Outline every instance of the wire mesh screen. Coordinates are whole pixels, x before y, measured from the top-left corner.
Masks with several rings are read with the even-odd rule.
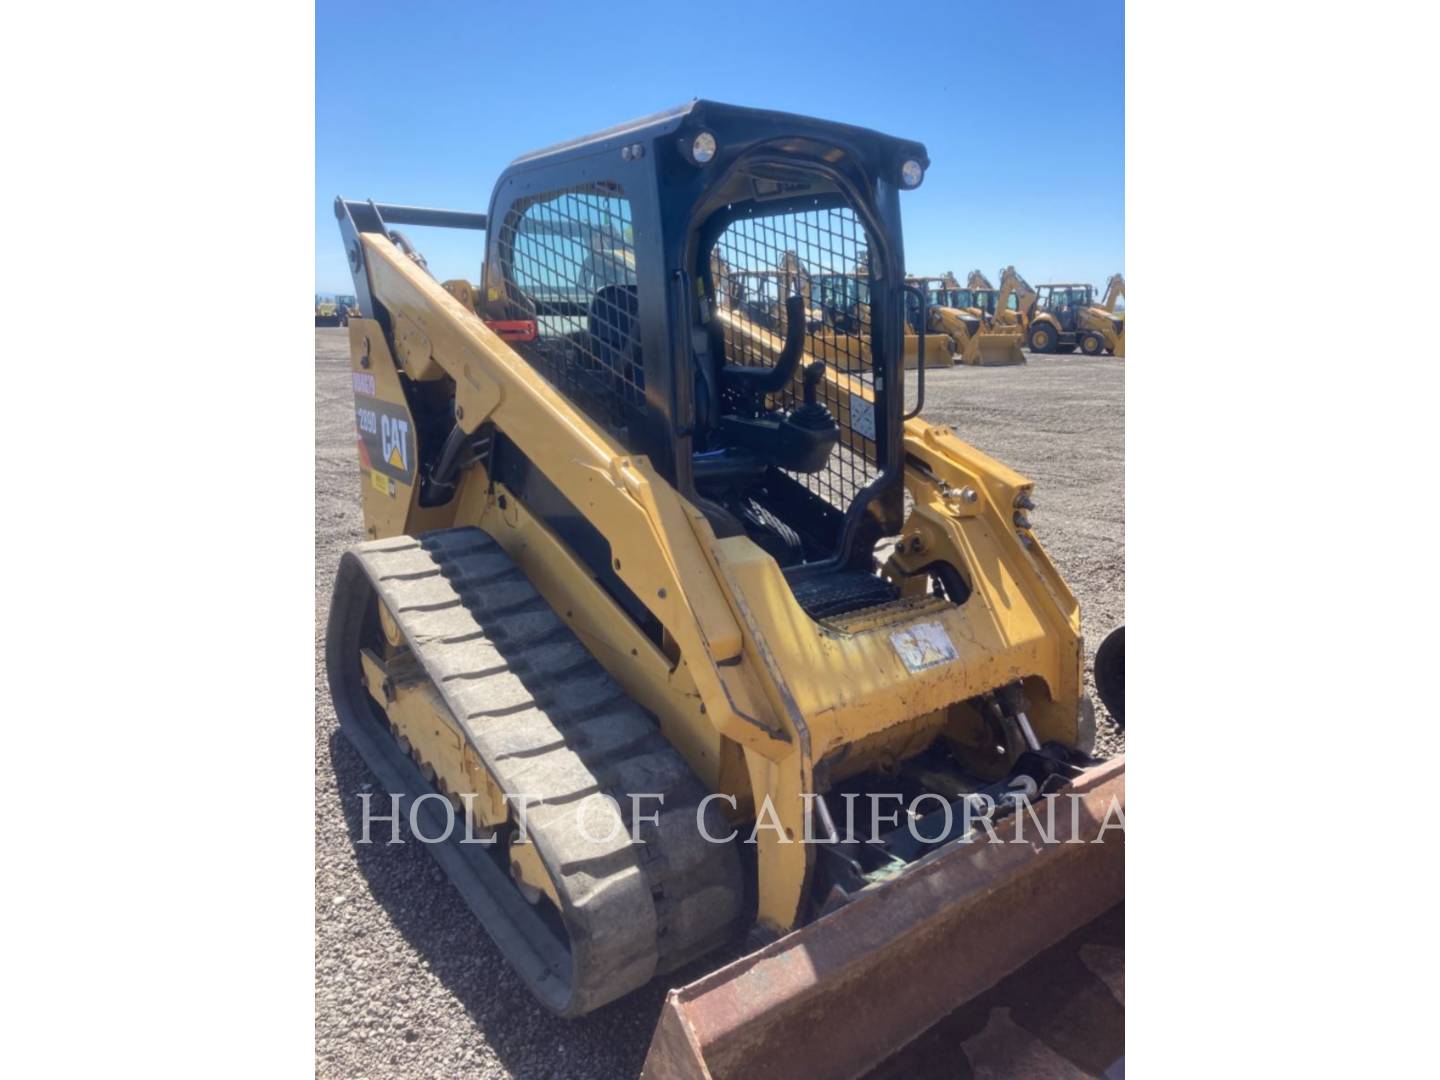
[[[728,313],[721,323],[726,362],[768,367],[775,361],[786,331],[785,299],[797,293],[806,299],[806,360],[821,359],[855,384],[844,389],[822,381],[817,394],[840,425],[840,439],[823,472],[790,475],[837,510],[847,509],[859,491],[881,475],[876,439],[875,375],[870,346],[870,277],[865,229],[848,206],[747,217],[732,222],[718,238],[710,258],[716,305]],[[776,404],[789,409],[800,403],[799,386],[794,386],[774,396]]]
[[[646,399],[640,341],[631,204],[616,183],[593,183],[553,192],[511,207],[502,225],[500,239],[508,318],[535,320],[538,339],[515,346],[550,381],[585,410],[620,429],[630,425]]]

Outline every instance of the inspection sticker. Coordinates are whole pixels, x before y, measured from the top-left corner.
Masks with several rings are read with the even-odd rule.
[[[955,659],[958,655],[942,624],[935,622],[926,622],[896,631],[890,635],[892,645],[909,671],[918,672]]]

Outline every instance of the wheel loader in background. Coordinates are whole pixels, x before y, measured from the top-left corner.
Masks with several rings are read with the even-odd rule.
[[[928,314],[928,328],[933,334],[950,339],[957,362],[969,365],[996,366],[1026,363],[1018,330],[991,329],[979,311],[976,298],[951,275],[940,277],[912,277],[905,280],[924,293]],[[911,293],[907,298],[907,319],[918,320],[920,303]]]
[[[756,950],[668,994],[644,1069],[647,1076],[858,1075],[1055,941],[1118,902],[1123,886],[1123,760],[1093,761],[1094,714],[1083,692],[1080,611],[1032,529],[1033,484],[924,417],[924,368],[906,401],[902,199],[929,166],[923,145],[840,123],[699,101],[516,159],[498,179],[486,214],[335,200],[361,313],[349,326],[365,541],[341,556],[325,643],[329,684],[342,728],[388,791],[407,797],[436,860],[536,997],[561,1017],[583,1015],[748,932]],[[826,333],[845,366],[810,355],[806,299],[791,286],[776,326],[731,303],[722,273],[773,269],[794,251],[814,281],[851,277],[864,287],[852,319],[832,320]],[[438,282],[395,236],[401,224],[485,230],[482,280]],[[1068,797],[1053,843],[1017,842],[1019,794]],[[887,792],[912,809],[900,816],[863,798]],[[969,811],[988,802],[997,821],[983,831]]]

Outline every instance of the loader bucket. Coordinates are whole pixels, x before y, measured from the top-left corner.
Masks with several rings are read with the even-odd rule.
[[[952,345],[948,335],[936,333],[928,333],[925,338],[924,367],[929,368],[947,368],[952,366],[955,360],[952,354]],[[903,356],[905,369],[910,370],[920,366],[921,359],[918,352],[919,344],[919,336],[907,334],[904,338],[904,351]]]
[[[1021,339],[1018,334],[986,332],[980,332],[976,338],[978,356],[973,362],[979,366],[999,366],[1027,363],[1021,347]]]
[[[1074,814],[1057,812],[1050,842],[1041,842],[1034,819],[1008,819],[995,824],[996,839],[945,847],[892,880],[814,922],[668,995],[641,1074],[648,1080],[721,1079],[762,1075],[849,1078],[867,1073],[949,1013],[1122,900],[1124,879],[1124,759],[1120,756],[1082,772],[1062,794],[1074,793]]]

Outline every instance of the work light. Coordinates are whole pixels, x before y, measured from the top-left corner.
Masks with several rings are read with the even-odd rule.
[[[696,135],[690,144],[690,156],[695,163],[702,165],[707,163],[714,158],[717,148],[716,140],[713,134],[707,131],[703,131]]]

